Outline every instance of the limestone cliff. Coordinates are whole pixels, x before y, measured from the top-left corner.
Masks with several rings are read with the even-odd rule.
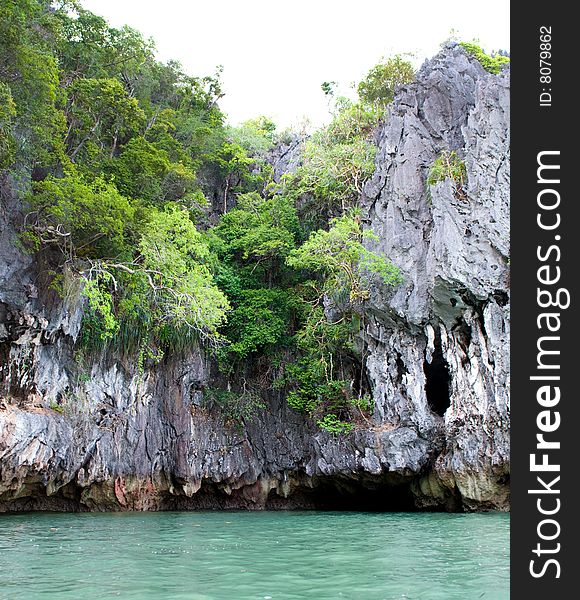
[[[47,287],[46,257],[22,254],[15,236],[20,213],[12,182],[2,181],[0,265],[0,511],[40,509],[81,510],[310,507],[488,509],[509,507],[509,72],[491,76],[459,47],[450,46],[422,67],[415,82],[399,91],[388,115],[376,133],[377,154],[375,174],[366,186],[363,201],[365,223],[380,237],[373,249],[383,251],[402,271],[406,282],[392,291],[376,285],[369,301],[370,314],[361,337],[365,371],[375,404],[373,418],[343,437],[327,434],[288,407],[280,391],[266,395],[267,408],[241,425],[232,423],[205,396],[212,374],[212,361],[200,351],[170,357],[138,374],[111,355],[88,361],[74,351],[83,309],[73,295],[65,301]],[[459,192],[448,179],[429,187],[425,182],[432,162],[444,151],[454,150],[466,162],[467,180]],[[297,162],[293,145],[291,158],[274,156],[276,172]]]

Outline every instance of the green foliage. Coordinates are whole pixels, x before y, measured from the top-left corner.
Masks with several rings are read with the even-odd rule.
[[[241,360],[253,354],[266,352],[277,346],[287,344],[289,337],[288,331],[296,301],[293,290],[274,286],[274,282],[284,285],[285,269],[284,259],[295,247],[300,228],[295,208],[285,197],[276,196],[266,199],[254,192],[238,196],[238,206],[223,215],[219,223],[211,232],[209,238],[212,249],[221,260],[216,272],[216,281],[227,294],[233,307],[224,333],[231,342],[227,348],[227,354]]]
[[[140,33],[126,26],[116,29],[109,26],[105,19],[76,5],[66,12],[57,12],[56,16],[61,20],[62,39],[57,49],[59,62],[63,71],[68,74],[68,79],[73,79],[80,76],[90,78],[114,78],[133,83],[143,69],[144,65],[152,61],[155,49],[152,40],[144,40]]]
[[[370,293],[370,276],[377,275],[386,285],[395,285],[402,280],[398,269],[386,258],[367,249],[362,242],[366,239],[377,240],[373,233],[362,229],[359,212],[353,211],[331,220],[329,229],[313,232],[306,242],[290,254],[286,261],[288,265],[314,274],[318,278],[302,284],[303,302],[302,325],[294,337],[302,357],[286,366],[286,382],[291,388],[287,398],[291,407],[317,417],[318,426],[333,433],[343,433],[353,429],[348,421],[356,408],[359,413],[370,411],[371,406],[363,392],[363,383],[354,366],[359,362],[357,341],[365,315],[364,304]],[[323,299],[332,307],[333,319],[331,322],[323,306]]]
[[[291,387],[287,397],[287,403],[294,409],[319,418],[330,413],[338,413],[347,418],[351,416],[352,408],[357,407],[354,386],[353,374],[347,365],[356,363],[356,352],[355,339],[360,330],[361,322],[359,316],[354,313],[345,314],[335,322],[329,322],[321,306],[309,307],[306,303],[304,323],[296,335],[296,344],[301,354],[299,358],[285,366],[285,383]]]
[[[337,111],[332,121],[324,131],[325,142],[328,144],[341,144],[355,142],[367,139],[376,127],[383,113],[381,109],[371,105],[367,105],[360,103],[354,103],[349,100],[344,98],[337,99]],[[370,168],[371,173],[375,168]]]
[[[281,185],[271,187],[265,196],[255,192],[237,195],[237,206],[224,214],[208,236],[211,248],[220,259],[215,280],[234,306],[223,333],[230,342],[223,350],[223,363],[229,366],[262,356],[274,356],[277,349],[288,349],[295,357],[286,361],[283,378],[277,383],[286,387],[288,404],[331,427],[327,414],[345,420],[368,409],[354,367],[359,359],[355,341],[360,331],[364,300],[368,297],[371,275],[378,275],[388,285],[400,281],[399,272],[387,259],[366,249],[363,241],[375,239],[372,233],[361,228],[359,213],[351,211],[327,222],[324,215],[343,212],[358,201],[364,182],[374,171],[374,147],[367,140],[381,115],[379,108],[350,102],[340,98],[335,101],[336,111],[332,124],[316,134],[304,145],[302,165],[294,175],[287,176]],[[301,245],[303,230],[296,207],[308,196],[323,225]],[[335,302],[339,313],[337,319],[330,322],[323,308],[324,296]],[[334,425],[335,432],[350,430],[350,425]]]
[[[114,175],[120,191],[125,195],[132,198],[138,198],[147,202],[158,202],[173,201],[181,199],[187,200],[194,192],[196,184],[195,173],[181,162],[173,163],[167,151],[139,136],[131,139],[123,148],[117,160],[113,161],[109,169]]]
[[[89,301],[83,322],[83,344],[90,349],[105,341],[125,352],[139,354],[137,367],[141,368],[145,359],[160,360],[164,349],[181,350],[201,341],[213,344],[220,344],[219,327],[223,324],[229,305],[226,297],[216,286],[205,262],[210,253],[201,233],[197,231],[186,210],[176,205],[167,204],[163,210],[152,210],[148,220],[142,227],[141,238],[137,246],[138,254],[132,262],[91,261],[80,274],[85,284],[83,293]]]
[[[260,288],[243,290],[235,297],[235,306],[229,317],[226,333],[231,342],[227,349],[239,359],[247,358],[251,353],[267,352],[290,342],[288,331],[292,313],[296,300],[291,290]]]
[[[303,144],[302,163],[295,173],[285,176],[276,191],[292,200],[295,204],[301,206],[301,216],[308,214],[313,227],[323,226],[329,217],[341,214],[347,209],[357,205],[365,182],[373,174],[376,148],[368,139],[378,123],[381,112],[374,107],[355,104],[344,98],[338,98],[335,103],[335,112],[333,121],[325,128],[315,133]]]
[[[355,427],[353,423],[340,420],[336,415],[332,414],[328,414],[323,418],[317,421],[318,426],[325,431],[334,435],[339,435],[348,433],[352,431]]]
[[[19,133],[14,137],[18,159],[30,161],[35,165],[53,164],[61,156],[64,121],[59,105],[60,95],[58,66],[52,48],[59,35],[58,22],[48,4],[40,0],[19,0],[0,3],[0,82],[3,88],[2,97],[9,102],[6,87],[10,88],[10,93],[16,113],[9,116],[14,131]],[[9,107],[2,110],[4,118],[13,111]]]
[[[135,271],[137,275],[145,274],[149,285],[143,287],[154,325],[159,326],[167,322],[175,329],[184,328],[196,332],[200,337],[215,342],[219,337],[217,331],[224,320],[229,306],[226,296],[215,286],[211,273],[205,263],[209,256],[209,249],[186,211],[178,206],[169,204],[163,211],[153,211],[152,216],[144,227],[141,239],[138,246],[140,253],[139,269]],[[145,283],[141,275],[141,284]]]
[[[12,134],[13,121],[16,116],[16,106],[12,97],[10,88],[5,84],[0,81],[0,170],[7,168],[13,163],[15,154],[15,140]]]
[[[345,210],[356,202],[361,193],[364,182],[371,176],[374,170],[375,147],[363,139],[355,139],[349,142],[327,144],[322,140],[315,138],[306,143],[303,156],[304,164],[300,171],[301,181],[305,193],[310,193],[322,201],[332,210],[339,206],[341,210]]]
[[[323,429],[332,433],[345,433],[351,431],[354,427],[353,419],[365,412],[370,411],[370,404],[365,396],[360,397],[353,395],[352,380],[336,379],[327,380],[322,377],[315,364],[310,361],[312,357],[308,356],[286,366],[286,378],[293,388],[287,395],[287,401],[290,407],[298,411],[306,413],[315,418],[317,425]]]
[[[394,285],[401,282],[399,270],[387,259],[367,249],[363,244],[364,239],[378,239],[371,231],[362,229],[359,213],[354,212],[331,220],[329,231],[321,230],[312,233],[307,241],[298,249],[292,252],[287,260],[287,264],[295,268],[307,270],[323,274],[325,278],[322,293],[339,293],[344,290],[348,292],[350,302],[366,300],[369,296],[369,274],[377,274],[385,284]]]
[[[397,55],[379,63],[369,70],[366,76],[358,85],[357,89],[359,97],[363,103],[380,107],[384,107],[393,101],[396,90],[401,86],[414,81],[415,73],[412,64],[400,55]]]
[[[296,240],[301,230],[295,208],[287,198],[280,196],[276,196],[266,199],[255,192],[239,195],[237,207],[223,215],[218,225],[212,232],[222,240],[223,252],[229,256],[233,255],[244,261],[251,261],[258,264],[266,262],[268,267],[273,268],[285,258],[295,246]]]
[[[372,397],[369,393],[357,396],[351,399],[350,403],[353,407],[358,409],[361,412],[371,412],[373,407],[373,402]]]
[[[184,339],[190,344],[200,339],[219,344],[218,328],[222,325],[229,307],[226,297],[215,285],[208,266],[209,250],[201,233],[197,230],[186,209],[176,204],[167,203],[162,210],[150,209],[144,222],[136,223],[134,206],[116,190],[115,186],[98,178],[89,184],[81,176],[70,174],[63,178],[48,178],[35,185],[36,191],[30,202],[35,209],[29,216],[34,223],[29,230],[43,242],[59,244],[66,256],[77,261],[78,275],[83,283],[83,294],[87,299],[87,308],[83,322],[83,344],[95,348],[102,342],[118,343],[126,350],[149,348],[154,355],[154,345],[183,347]]]
[[[2,4],[0,11],[0,168],[9,167],[17,157],[25,167],[37,168],[22,238],[33,251],[48,245],[60,249],[61,263],[55,266],[54,286],[66,294],[64,282],[74,278],[86,304],[80,343],[91,349],[110,347],[139,354],[138,363],[159,359],[164,348],[184,349],[202,340],[220,345],[219,330],[229,309],[227,298],[216,286],[209,266],[212,261],[205,239],[192,221],[207,204],[193,169],[213,160],[210,156],[224,145],[223,116],[215,102],[222,94],[218,75],[199,78],[187,76],[177,62],[161,63],[155,60],[153,43],[131,28],[112,29],[105,20],[66,0],[53,5],[43,0],[19,0]]]
[[[135,217],[135,211],[127,199],[119,193],[115,186],[99,177],[91,181],[71,170],[66,176],[59,178],[51,176],[33,185],[34,193],[29,199],[33,211],[28,218],[32,231],[45,243],[52,242],[68,248],[71,243],[79,256],[92,257],[114,257],[123,252],[131,235],[130,231]]]
[[[136,98],[131,98],[120,81],[113,79],[101,79],[83,78],[75,81],[68,89],[68,97],[65,112],[68,124],[68,131],[66,139],[67,148],[71,160],[78,161],[81,151],[86,162],[93,163],[99,159],[114,156],[119,144],[138,132],[144,121],[145,116]]]
[[[432,186],[439,182],[449,179],[452,182],[455,192],[461,199],[466,200],[464,189],[466,183],[467,177],[465,162],[459,157],[455,151],[450,151],[444,150],[436,159],[430,168],[427,180],[427,185]]]
[[[227,127],[226,134],[231,142],[240,146],[245,149],[248,154],[253,157],[265,154],[274,144],[276,140],[275,135],[276,126],[272,120],[266,117],[262,116],[255,119],[251,119],[244,122],[239,127]]]
[[[238,134],[232,135],[234,130],[230,130],[230,134],[210,157],[224,181],[223,208],[224,214],[228,209],[228,199],[231,193],[240,194],[263,189],[269,178],[271,170],[259,156],[255,156],[252,152],[258,152],[258,148],[248,139],[243,140]],[[246,148],[240,143],[248,143],[250,147]]]
[[[464,48],[468,54],[478,60],[485,70],[493,74],[499,74],[504,66],[510,63],[510,58],[499,54],[486,54],[484,50],[477,44],[473,42],[460,42],[460,46]]]
[[[313,415],[329,408],[333,410],[340,408],[344,410],[347,406],[348,381],[342,380],[331,380],[327,381],[319,377],[315,367],[306,364],[305,359],[288,365],[287,373],[293,384],[298,386],[287,394],[287,402],[291,408]]]
[[[222,121],[223,117],[216,107],[203,107],[191,110],[181,107],[176,111],[174,121],[175,128],[174,137],[188,154],[196,169],[205,164],[214,165],[218,154],[225,141],[225,134]]]
[[[325,81],[321,84],[321,88],[325,96],[330,97],[334,96],[336,85],[337,87],[337,82],[335,81]]]
[[[114,314],[113,297],[111,291],[113,279],[109,273],[102,273],[93,280],[86,279],[84,283],[83,294],[87,301],[87,309],[83,320],[82,341],[85,346],[94,348],[114,338],[119,331],[119,322]]]
[[[65,410],[64,406],[59,404],[55,401],[50,402],[50,409],[60,414],[64,414]]]
[[[305,313],[303,317],[302,326],[296,333],[297,346],[304,352],[317,357],[312,363],[317,365],[317,372],[327,380],[335,379],[339,365],[334,363],[333,358],[342,354],[357,352],[353,342],[354,338],[361,328],[361,316],[353,312],[345,313],[334,321],[329,321],[323,307],[319,304],[313,306],[306,301],[304,307]]]

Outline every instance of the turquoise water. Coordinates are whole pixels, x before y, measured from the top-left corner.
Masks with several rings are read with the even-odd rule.
[[[0,600],[94,600],[118,598],[133,600],[335,600],[339,599],[360,600],[422,599],[427,600],[500,600],[509,598],[509,514],[484,514],[272,512],[252,513],[232,512],[179,512],[167,513],[48,514],[0,515]]]

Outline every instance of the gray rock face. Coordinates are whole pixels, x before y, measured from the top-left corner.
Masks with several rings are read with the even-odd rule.
[[[375,285],[362,338],[365,372],[372,389],[375,407],[372,419],[361,419],[353,433],[337,437],[317,429],[302,416],[289,409],[279,391],[266,394],[267,408],[255,417],[236,424],[210,402],[207,388],[211,379],[211,364],[201,351],[168,358],[138,374],[110,355],[88,362],[73,349],[82,316],[82,304],[62,301],[40,286],[42,266],[16,249],[13,231],[5,214],[0,245],[0,358],[0,510],[139,510],[220,508],[336,507],[481,509],[509,507],[509,275],[509,73],[493,77],[459,48],[448,48],[421,68],[416,82],[401,90],[376,137],[378,151],[375,176],[367,184],[363,200],[367,225],[380,237],[374,246],[401,268],[406,281],[394,291]],[[430,166],[442,150],[454,150],[466,160],[467,184],[460,195],[448,179],[427,189],[426,180]],[[278,177],[299,161],[296,143],[272,158]],[[4,207],[9,186],[2,186]]]
[[[379,418],[411,423],[420,431],[440,431],[445,442],[428,480],[451,490],[456,487],[467,506],[506,506],[508,502],[509,458],[509,308],[509,72],[494,76],[486,73],[477,62],[468,58],[460,47],[450,48],[422,67],[417,82],[401,92],[386,123],[378,133],[377,170],[365,189],[368,224],[380,238],[374,249],[384,252],[402,269],[406,281],[392,295],[377,286],[370,301],[375,321],[369,325],[370,344],[367,362]],[[426,188],[426,174],[438,155],[444,150],[455,151],[466,160],[467,184],[463,194],[456,194],[450,179]],[[437,391],[437,378],[447,379],[448,390]],[[427,490],[425,502],[430,503],[431,489]]]
[[[294,173],[301,161],[301,151],[303,140],[300,136],[294,135],[288,139],[279,143],[268,153],[267,160],[272,166],[274,171],[274,182],[279,183],[283,175],[287,173]]]

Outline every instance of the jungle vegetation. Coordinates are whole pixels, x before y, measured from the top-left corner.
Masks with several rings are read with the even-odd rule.
[[[51,288],[68,301],[83,302],[84,316],[76,350],[84,356],[108,352],[122,357],[137,370],[201,347],[216,360],[216,391],[206,394],[234,414],[261,410],[260,393],[273,387],[282,390],[291,408],[307,413],[321,427],[333,433],[348,431],[372,409],[361,366],[366,306],[373,285],[397,285],[401,280],[398,269],[384,256],[370,250],[375,234],[364,226],[359,204],[362,187],[374,171],[375,147],[370,139],[397,87],[413,80],[413,67],[401,56],[379,62],[358,86],[358,101],[334,96],[332,81],[322,84],[333,111],[331,123],[303,140],[288,132],[278,132],[272,120],[261,116],[233,128],[218,107],[224,93],[220,68],[210,75],[190,76],[178,62],[159,62],[153,42],[130,27],[114,28],[74,0],[12,0],[0,4],[0,173],[20,194],[25,212],[19,238],[27,252],[42,254],[51,267]],[[300,144],[300,167],[276,181],[268,156],[280,144]]]

